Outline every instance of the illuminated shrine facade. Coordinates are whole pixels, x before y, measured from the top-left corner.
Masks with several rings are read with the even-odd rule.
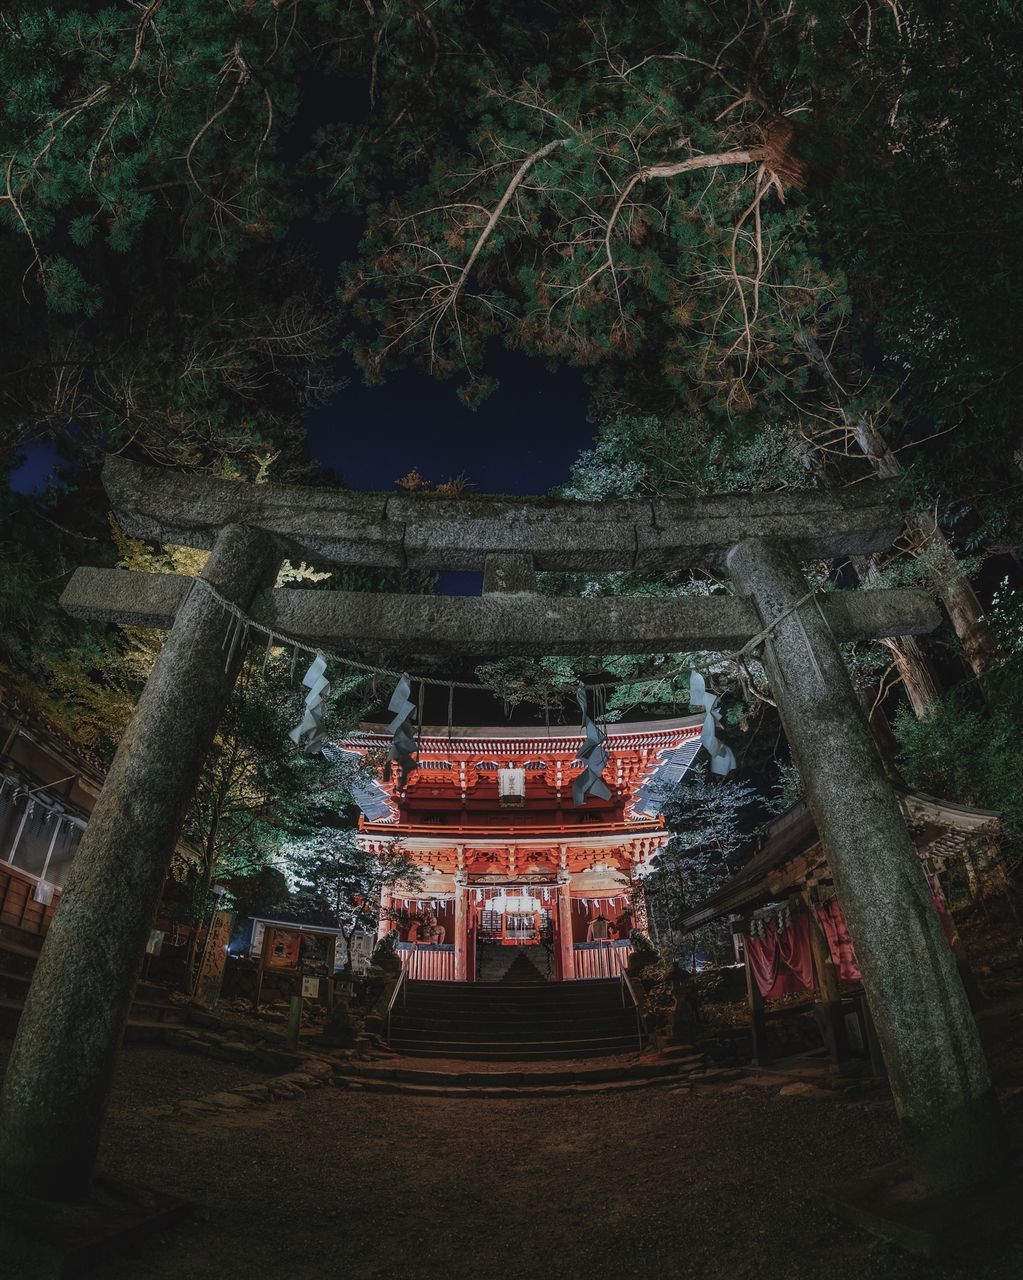
[[[659,815],[665,799],[699,751],[701,717],[665,721],[612,725],[608,734],[608,764],[602,775],[611,797],[573,804],[572,782],[583,771],[576,758],[584,738],[576,731],[498,727],[437,729],[424,727],[419,739],[418,764],[402,788],[397,765],[381,766],[391,741],[377,726],[363,726],[340,744],[346,753],[362,757],[373,770],[353,788],[361,808],[358,839],[361,847],[386,860],[396,845],[421,868],[422,884],[414,888],[398,884],[383,891],[379,935],[392,931],[409,978],[461,981],[566,980],[617,976],[629,959],[631,929],[646,929],[642,882],[645,866],[670,837]]]

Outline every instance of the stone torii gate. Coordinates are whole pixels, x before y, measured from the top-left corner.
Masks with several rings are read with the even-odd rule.
[[[0,1180],[23,1193],[53,1199],[81,1197],[88,1191],[113,1064],[166,867],[243,655],[224,652],[225,611],[215,592],[256,623],[314,646],[354,649],[400,645],[428,653],[498,655],[730,650],[764,631],[763,660],[845,910],[901,1120],[913,1142],[916,1176],[935,1189],[970,1185],[999,1175],[1005,1162],[1000,1116],[975,1025],[900,810],[841,658],[838,641],[928,632],[939,621],[932,600],[916,591],[832,592],[819,601],[808,590],[799,561],[867,554],[890,546],[903,524],[882,486],[863,484],[849,490],[604,503],[474,497],[452,500],[241,483],[186,475],[110,458],[102,477],[117,519],[130,535],[212,550],[201,576],[215,593],[177,576],[79,568],[61,599],[72,615],[170,630],[113,762],[48,933],[20,1024],[0,1103]],[[699,561],[729,568],[734,595],[695,599],[567,599],[535,595],[534,570],[607,572],[680,568]],[[272,588],[285,556],[332,565],[485,571],[481,599]]]

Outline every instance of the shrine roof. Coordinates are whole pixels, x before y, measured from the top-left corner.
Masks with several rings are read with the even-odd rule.
[[[500,744],[501,754],[540,755],[574,750],[583,739],[582,729],[564,725],[528,727],[507,725],[459,726],[424,725],[418,737],[421,754],[448,754],[486,755],[491,744]],[[610,750],[677,745],[682,740],[699,735],[703,715],[691,715],[686,717],[644,722],[615,722],[605,726]],[[341,746],[389,744],[390,737],[384,724],[362,723],[341,741]]]
[[[556,772],[559,790],[580,770],[574,763],[583,739],[582,731],[573,727],[527,728],[515,726],[426,726],[419,735],[419,769],[412,775],[411,786],[429,775],[431,786],[443,781],[443,771],[475,771],[488,765],[495,769],[502,764],[535,765],[551,785]],[[614,723],[606,726],[609,761],[604,778],[628,799],[628,819],[639,823],[648,822],[658,815],[664,797],[679,781],[699,751],[702,715],[654,721]],[[353,792],[367,823],[392,825],[399,820],[394,779],[365,778],[354,781]],[[345,753],[362,756],[388,749],[391,740],[384,726],[366,722],[337,743]]]
[[[683,934],[731,913],[747,911],[779,896],[786,881],[798,882],[801,869],[805,874],[825,857],[819,847],[816,825],[804,798],[771,821],[757,835],[755,848],[748,862],[719,889],[678,922]],[[995,837],[1000,832],[1000,813],[959,804],[902,787],[893,787],[920,855],[935,853],[947,856],[960,852],[972,837]],[[805,865],[798,860],[805,856]]]

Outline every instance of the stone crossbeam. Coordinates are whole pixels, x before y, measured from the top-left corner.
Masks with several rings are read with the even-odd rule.
[[[272,535],[287,554],[324,563],[398,569],[483,571],[488,555],[531,555],[537,570],[577,572],[677,569],[697,562],[720,564],[731,547],[748,538],[783,539],[798,558],[844,558],[886,549],[904,526],[886,483],[873,481],[836,491],[796,490],[672,500],[585,502],[558,499],[379,494],[281,485],[255,485],[148,466],[113,456],[104,466],[103,481],[119,524],[130,536],[208,549],[223,526],[239,522]]]
[[[762,627],[751,602],[740,596],[682,598],[622,597],[580,598],[529,596],[446,597],[279,588],[257,593],[248,613],[256,623],[314,646],[355,651],[398,648],[436,655],[524,655],[727,651],[740,647]],[[76,570],[60,600],[65,609],[75,617],[154,628],[171,626],[191,580],[183,576],[84,567]],[[840,641],[926,633],[938,626],[939,614],[933,600],[921,590],[896,589],[871,591],[835,591],[821,598],[821,606],[833,634]]]

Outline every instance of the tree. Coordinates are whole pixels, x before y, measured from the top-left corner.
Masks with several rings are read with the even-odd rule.
[[[685,5],[663,0],[645,6],[572,5],[540,62],[533,49],[518,63],[506,56],[512,7],[501,7],[484,32],[453,5],[434,17],[435,45],[418,67],[425,88],[439,58],[464,89],[459,112],[442,115],[431,93],[409,94],[411,47],[402,48],[376,78],[379,114],[407,134],[432,126],[432,146],[414,176],[371,210],[362,259],[342,276],[345,296],[377,332],[358,353],[371,377],[404,356],[441,375],[463,373],[465,397],[477,400],[487,389],[483,358],[487,342],[499,334],[509,345],[596,368],[613,352],[619,375],[630,361],[682,399],[697,392],[720,410],[747,412],[764,391],[798,390],[807,383],[811,364],[799,333],[806,331],[827,345],[846,307],[843,284],[814,258],[805,204],[791,198],[805,183],[805,165],[798,156],[796,119],[803,87],[790,72],[805,14],[792,20],[790,5],[758,3],[737,23],[730,4]],[[459,40],[468,34],[482,49],[474,80],[457,70]],[[369,160],[389,154],[394,141],[380,136],[377,153],[364,141]]]
[[[283,850],[282,863],[296,886],[295,901],[297,909],[316,922],[337,927],[345,943],[348,966],[352,964],[351,943],[356,930],[375,931],[379,923],[381,892],[385,887],[400,883],[413,892],[422,886],[422,876],[419,868],[402,849],[383,859],[359,847],[354,830],[342,828],[325,828],[304,840],[292,843]]]
[[[296,167],[286,152],[299,107],[301,77],[319,62],[320,38],[341,6],[255,3],[211,6],[198,2],[82,3],[50,7],[8,5],[0,48],[0,71],[10,99],[0,131],[0,258],[11,286],[7,302],[0,437],[5,452],[43,437],[58,442],[74,459],[127,446],[160,462],[233,468],[252,475],[259,462],[284,453],[296,465],[301,442],[298,415],[305,403],[332,385],[329,372],[337,337],[336,316],[307,255],[282,241],[303,206]]]
[[[736,869],[734,858],[748,832],[758,794],[747,782],[715,779],[705,771],[691,769],[668,797],[663,818],[672,835],[669,842],[653,861],[653,870],[646,880],[648,909],[658,929],[661,950],[677,956],[685,948],[694,967],[698,948],[703,947],[716,954],[724,942],[726,927],[720,922],[684,935],[678,930],[681,919],[718,889]]]

